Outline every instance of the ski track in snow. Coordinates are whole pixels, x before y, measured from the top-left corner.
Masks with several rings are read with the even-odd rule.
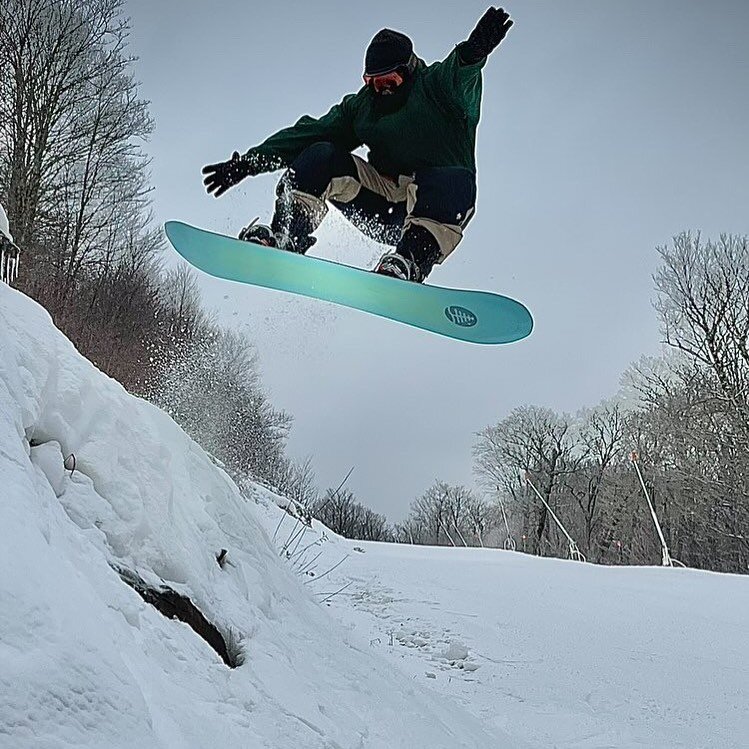
[[[308,530],[278,509],[283,500],[257,484],[238,489],[221,469],[161,411],[130,395],[77,354],[39,306],[0,284],[0,653],[0,749],[146,748],[169,749],[296,747],[303,749],[464,749],[744,748],[749,734],[748,577],[659,568],[608,568],[492,550],[419,547],[346,541],[316,523]],[[230,670],[187,624],[165,618],[122,581],[113,566],[128,568],[152,585],[166,584],[189,597],[221,632],[238,635],[245,663]],[[216,552],[228,548],[225,567],[216,564]],[[285,555],[284,541],[301,531]],[[63,467],[72,452],[76,470]]]
[[[334,616],[366,642],[366,647],[392,662],[418,682],[426,682],[476,715],[482,722],[538,746],[566,749],[602,749],[606,747],[662,747],[666,749],[705,747],[746,747],[749,728],[749,659],[745,621],[749,612],[749,578],[681,569],[600,567],[561,560],[543,560],[500,550],[431,548],[348,541],[326,531],[325,553],[317,568],[323,571],[348,553],[346,562],[325,579],[330,592],[349,586],[327,603]]]

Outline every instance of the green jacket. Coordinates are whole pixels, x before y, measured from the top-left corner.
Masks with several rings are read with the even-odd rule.
[[[279,131],[248,151],[245,157],[254,161],[261,173],[287,166],[306,148],[316,142],[329,141],[350,152],[363,145],[369,148],[368,161],[382,173],[394,177],[401,174],[411,175],[417,169],[428,167],[460,166],[476,172],[475,145],[482,93],[482,69],[486,60],[470,65],[461,64],[457,47],[444,60],[427,66],[421,61],[414,73],[413,87],[404,105],[392,114],[379,114],[374,107],[374,92],[367,86],[348,96],[318,119],[305,115],[292,126]]]

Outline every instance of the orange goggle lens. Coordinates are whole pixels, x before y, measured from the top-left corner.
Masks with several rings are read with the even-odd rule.
[[[363,78],[365,85],[373,87],[375,91],[379,93],[384,90],[390,90],[396,88],[402,84],[404,79],[402,75],[397,70],[379,75],[364,75]]]

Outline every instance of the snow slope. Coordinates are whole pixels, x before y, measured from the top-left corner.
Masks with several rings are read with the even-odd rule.
[[[161,411],[129,395],[80,356],[36,304],[6,286],[0,286],[0,749],[100,747],[380,749],[387,747],[500,749],[525,746],[563,749],[748,747],[749,739],[749,577],[660,568],[608,568],[493,550],[435,548],[351,542],[316,524],[309,530],[278,510],[279,497],[254,484],[243,492]],[[188,596],[221,631],[238,636],[245,663],[232,670],[185,623],[166,619],[122,581],[112,565],[127,568],[156,586],[163,581]],[[73,452],[76,470],[66,472],[62,463]],[[215,560],[220,549],[229,549],[223,569]]]
[[[327,603],[335,617],[370,640],[371,648],[417,680],[429,679],[435,688],[476,714],[487,727],[498,727],[533,746],[566,749],[641,748],[646,749],[746,749],[749,745],[749,577],[680,569],[604,567],[497,550],[436,548],[359,542],[355,553],[350,541],[332,540],[320,562],[323,569],[347,552],[346,561],[325,579],[331,591],[350,585]]]
[[[21,294],[0,283],[0,709],[1,749],[56,749],[66,747],[253,748],[518,747],[463,707],[399,673],[355,634],[336,624],[274,547],[259,521],[279,513],[270,494],[256,488],[254,501],[244,498],[225,474],[160,410],[130,395],[86,361],[54,327],[45,311]],[[113,565],[129,569],[156,586],[163,581],[190,598],[225,635],[232,630],[240,639],[245,663],[232,670],[184,623],[164,617],[121,580]],[[228,548],[227,565],[219,567],[215,554]],[[76,470],[65,472],[63,462],[72,452]]]

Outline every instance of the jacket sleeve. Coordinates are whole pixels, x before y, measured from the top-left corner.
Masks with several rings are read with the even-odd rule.
[[[440,62],[436,62],[429,66],[429,82],[433,97],[442,101],[462,117],[473,123],[478,123],[481,111],[481,103],[482,81],[481,72],[486,62],[486,58],[472,65],[467,65],[460,60],[460,44],[444,59]]]
[[[486,62],[485,58],[474,64],[466,64],[461,61],[460,54],[460,45],[457,45],[443,61],[434,63],[429,66],[429,77],[433,95],[438,98],[445,101],[468,119],[478,121],[479,117],[482,92],[482,70]]]
[[[350,94],[319,118],[314,118],[308,115],[303,116],[292,126],[281,130],[272,135],[260,144],[247,151],[244,158],[255,163],[259,173],[271,171],[289,166],[308,146],[321,141],[331,142],[348,151],[352,151],[362,145],[353,129],[353,100],[356,94]]]

